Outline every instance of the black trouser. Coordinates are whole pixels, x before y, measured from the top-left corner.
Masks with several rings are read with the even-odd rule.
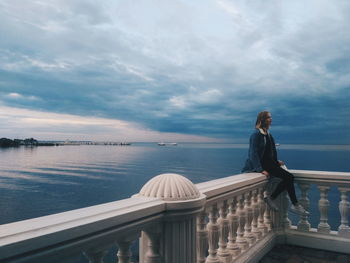
[[[298,202],[296,197],[294,183],[294,177],[293,175],[276,164],[277,165],[271,165],[263,166],[266,171],[268,171],[270,176],[277,177],[281,179],[282,181],[278,184],[276,188],[271,195],[271,198],[274,199],[281,193],[285,190],[287,190],[289,196],[292,203],[292,204],[296,204]]]

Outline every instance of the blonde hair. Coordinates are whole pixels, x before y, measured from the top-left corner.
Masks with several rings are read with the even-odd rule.
[[[268,119],[270,112],[268,111],[263,111],[261,112],[257,115],[257,117],[255,126],[257,129],[262,128],[268,128],[266,121]]]

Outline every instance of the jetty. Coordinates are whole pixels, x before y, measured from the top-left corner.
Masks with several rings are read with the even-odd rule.
[[[128,146],[132,144],[129,142],[122,142],[104,141],[73,141],[67,140],[63,142],[59,142],[59,145],[102,145],[119,146]]]

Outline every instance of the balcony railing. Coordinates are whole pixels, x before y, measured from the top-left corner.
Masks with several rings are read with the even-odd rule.
[[[155,177],[142,188],[140,193],[128,199],[8,224],[0,225],[0,262],[67,262],[83,253],[89,262],[102,262],[105,255],[113,246],[118,248],[117,258],[119,263],[134,262],[131,253],[131,245],[139,240],[139,261],[147,263],[186,263],[257,262],[273,247],[278,244],[289,244],[347,253],[350,246],[349,211],[350,173],[292,170],[300,190],[300,201],[307,209],[312,205],[317,205],[320,213],[313,213],[309,216],[301,216],[298,220],[297,225],[293,225],[288,217],[288,200],[285,194],[276,200],[281,208],[279,213],[271,211],[262,199],[273,183],[266,184],[265,176],[257,173],[241,174],[194,185],[184,177],[173,174],[166,174]],[[331,187],[337,188],[339,199],[339,222],[337,228],[332,230],[328,221],[329,200],[328,193]],[[317,204],[310,203],[309,198],[310,185],[316,185],[320,196]],[[310,222],[317,222],[317,228],[312,228]]]

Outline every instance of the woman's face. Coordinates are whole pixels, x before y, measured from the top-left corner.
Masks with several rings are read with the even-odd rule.
[[[269,127],[272,123],[272,118],[271,113],[268,113],[266,117],[266,126]]]

